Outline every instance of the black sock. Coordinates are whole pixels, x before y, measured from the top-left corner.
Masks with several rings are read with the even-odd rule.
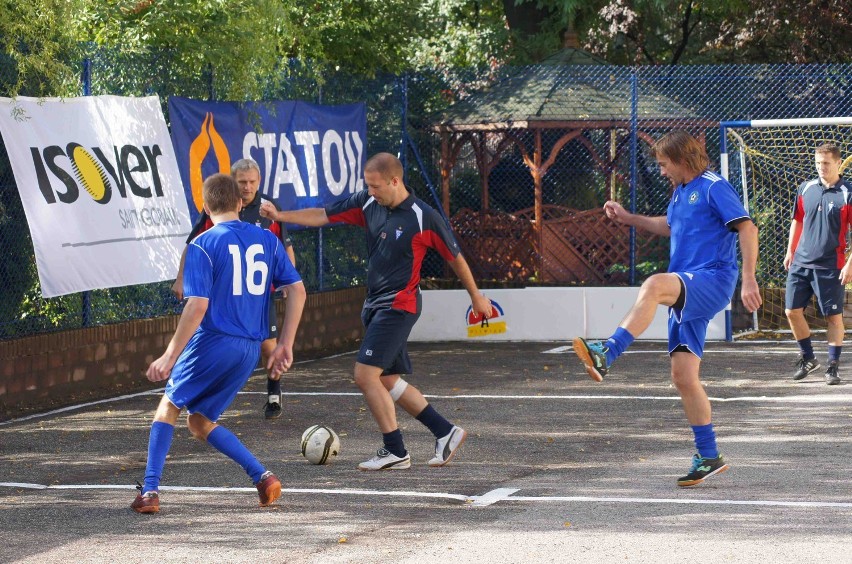
[[[405,457],[406,452],[401,431],[398,429],[388,433],[383,433],[384,448],[397,457]]]
[[[453,425],[436,411],[429,403],[421,413],[416,416],[416,419],[426,426],[433,434],[437,438],[441,438],[449,434],[452,429]]]
[[[280,396],[281,392],[281,384],[280,380],[267,379],[267,391],[269,396]]]

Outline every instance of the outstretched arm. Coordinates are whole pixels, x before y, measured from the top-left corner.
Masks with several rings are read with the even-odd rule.
[[[614,201],[607,201],[604,205],[604,211],[607,217],[611,219],[617,223],[635,227],[659,235],[666,236],[670,236],[670,229],[668,225],[666,216],[654,216],[654,217],[630,213],[618,203]]]
[[[328,224],[329,221],[324,208],[309,208],[301,210],[285,211],[278,211],[271,202],[265,201],[261,204],[260,213],[262,216],[272,220],[300,225],[316,227],[320,227]]]
[[[735,227],[738,231],[740,248],[742,256],[742,278],[741,299],[748,312],[754,312],[763,304],[756,278],[756,266],[758,255],[758,227],[750,220],[739,222]]]
[[[479,292],[471,271],[463,256],[459,254],[449,264],[454,271],[469,294],[471,298],[473,312],[479,316],[487,318],[491,316],[492,306],[490,300],[485,296]]]

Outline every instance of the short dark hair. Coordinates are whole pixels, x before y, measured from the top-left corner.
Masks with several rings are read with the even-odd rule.
[[[835,160],[841,160],[841,153],[839,147],[834,143],[830,142],[826,142],[818,146],[815,150],[815,154],[819,154],[819,153],[831,155]]]
[[[404,174],[402,163],[397,157],[389,153],[379,153],[369,158],[365,165],[364,172],[376,172],[381,174],[383,178],[388,179],[395,177],[402,179]]]
[[[212,214],[218,214],[236,211],[241,200],[238,186],[234,179],[229,175],[218,173],[210,176],[204,181],[202,191],[203,199],[208,211]]]
[[[652,150],[655,157],[664,156],[679,165],[686,165],[694,173],[702,173],[709,165],[709,158],[703,145],[687,132],[682,130],[675,130],[666,134],[653,145]]]

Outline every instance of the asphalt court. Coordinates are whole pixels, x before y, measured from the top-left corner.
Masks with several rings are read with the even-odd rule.
[[[258,509],[256,493],[240,468],[188,434],[181,420],[163,477],[161,514],[137,515],[128,508],[144,472],[150,419],[160,397],[156,391],[0,423],[0,561],[194,561],[213,556],[220,561],[248,561],[266,557],[288,562],[608,562],[682,562],[694,558],[726,562],[779,560],[805,562],[851,562],[852,488],[849,478],[852,385],[825,386],[820,371],[797,384],[790,380],[796,355],[794,342],[709,343],[701,374],[712,403],[720,447],[732,469],[694,488],[678,489],[673,482],[687,471],[693,448],[691,435],[669,375],[664,343],[638,342],[617,362],[603,384],[591,381],[566,343],[471,343],[415,343],[410,346],[415,373],[406,379],[420,388],[438,410],[470,432],[468,440],[448,467],[428,468],[434,439],[417,421],[400,411],[399,421],[414,463],[409,471],[362,473],[354,467],[378,448],[381,436],[351,378],[354,353],[300,363],[284,379],[283,416],[268,422],[262,418],[265,378],[255,375],[222,420],[282,480],[285,492],[274,507]],[[341,437],[341,455],[329,466],[311,466],[297,453],[302,430],[316,423],[332,426]],[[852,382],[852,372],[841,367],[841,377]],[[822,358],[825,342],[815,344]]]

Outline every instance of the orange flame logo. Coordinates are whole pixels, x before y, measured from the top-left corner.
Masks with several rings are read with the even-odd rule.
[[[212,145],[215,156],[218,162],[219,172],[225,174],[230,174],[230,158],[228,150],[223,140],[214,127],[214,121],[213,114],[208,112],[205,116],[200,133],[191,143],[189,153],[189,175],[192,198],[197,210],[201,211],[203,204],[202,188],[203,182],[203,177],[201,166]]]

